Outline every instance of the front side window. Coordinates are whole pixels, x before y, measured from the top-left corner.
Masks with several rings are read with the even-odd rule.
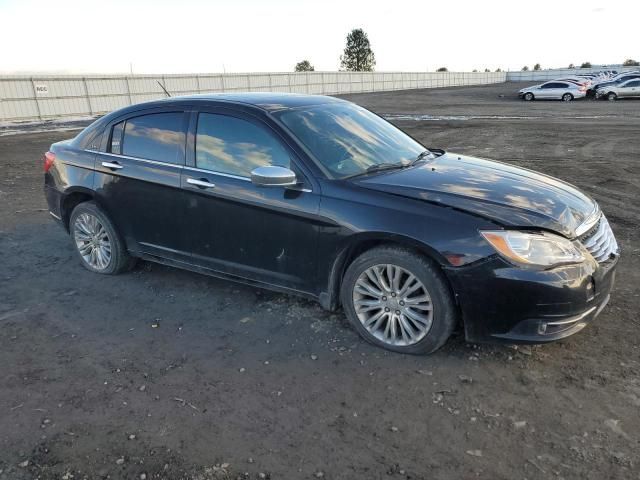
[[[132,118],[126,120],[121,148],[122,155],[168,163],[177,164],[181,162],[181,153],[185,140],[185,134],[183,130],[184,113],[178,112],[151,114]],[[114,145],[112,136],[111,148],[113,152]]]
[[[343,178],[362,173],[374,165],[404,163],[415,160],[426,148],[393,125],[365,109],[347,102],[320,105],[301,109],[286,110],[275,114],[311,152],[318,161],[336,178]]]
[[[199,113],[195,145],[196,161],[196,167],[207,170],[244,177],[250,177],[251,171],[260,166],[275,165],[290,168],[290,157],[286,150],[278,140],[264,128],[242,119],[225,115],[205,113]]]

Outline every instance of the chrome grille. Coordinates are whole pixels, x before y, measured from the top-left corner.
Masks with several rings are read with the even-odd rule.
[[[608,222],[603,214],[599,221],[593,228],[579,239],[584,246],[591,254],[595,260],[601,263],[610,259],[612,255],[619,255],[619,248],[617,242]]]

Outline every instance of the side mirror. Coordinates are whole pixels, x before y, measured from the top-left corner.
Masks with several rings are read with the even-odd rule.
[[[253,184],[261,186],[292,186],[297,184],[297,179],[294,172],[287,168],[279,166],[262,166],[254,169],[251,173],[251,180]]]

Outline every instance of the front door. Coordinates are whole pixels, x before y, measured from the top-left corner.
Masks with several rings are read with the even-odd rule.
[[[293,151],[275,131],[263,121],[249,114],[225,109],[212,109],[195,114],[192,121],[193,143],[188,146],[188,165],[185,169],[182,186],[187,195],[187,220],[193,233],[191,247],[193,262],[219,272],[306,292],[312,292],[316,268],[316,241],[318,230],[319,188],[310,183]],[[294,188],[256,186],[249,180],[252,169],[264,165],[276,165],[292,168],[302,183]]]

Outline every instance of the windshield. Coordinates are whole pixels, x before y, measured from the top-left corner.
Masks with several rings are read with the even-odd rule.
[[[286,110],[276,115],[311,152],[334,178],[344,178],[365,172],[374,165],[409,163],[414,161],[426,148],[391,124],[363,108],[351,103],[337,103],[320,105],[298,110]]]

